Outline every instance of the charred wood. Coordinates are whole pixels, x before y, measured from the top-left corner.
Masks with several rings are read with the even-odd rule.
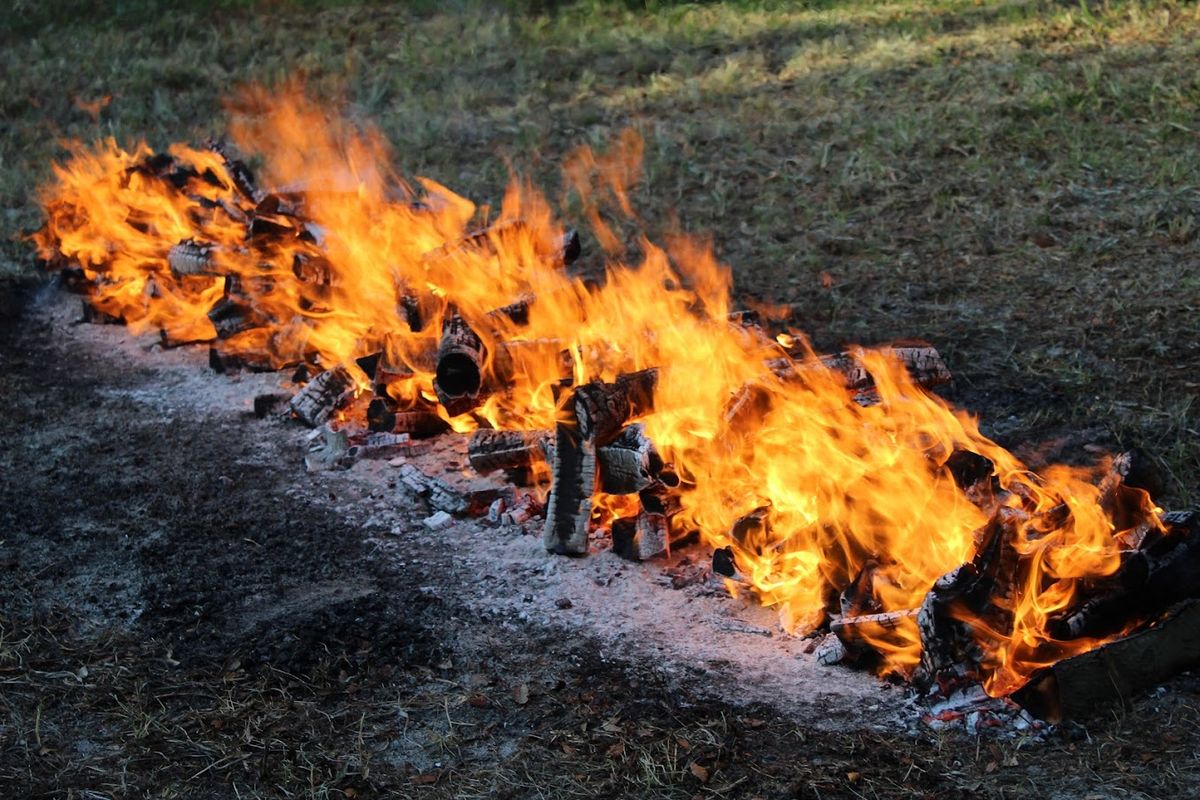
[[[1200,602],[1185,601],[1148,629],[1114,641],[1088,652],[1061,660],[1037,675],[1014,695],[1014,699],[1040,717],[1053,722],[1065,718],[1093,716],[1114,702],[1128,706],[1134,693],[1159,684],[1174,675],[1200,663]]]
[[[526,467],[537,461],[546,460],[553,449],[554,434],[549,431],[506,431],[486,429],[478,429],[472,434],[468,447],[468,462],[477,473],[484,474],[503,469],[508,470]]]
[[[620,495],[637,493],[651,486],[656,480],[663,467],[663,462],[653,444],[645,434],[644,425],[634,424],[627,427],[609,444],[598,449],[601,490],[606,493]]]
[[[168,266],[175,275],[215,274],[216,267],[213,262],[213,246],[192,240],[185,240],[170,248],[167,257]]]
[[[438,352],[434,386],[439,401],[450,416],[456,416],[472,410],[479,404],[482,385],[482,372],[485,356],[485,348],[480,338],[454,307],[448,307],[444,315],[441,341]]]
[[[1119,576],[1120,580],[1114,591],[1090,599],[1068,615],[1052,622],[1051,631],[1055,638],[1068,640],[1086,636],[1094,637],[1108,635],[1125,626],[1129,620],[1150,617],[1183,600],[1200,597],[1200,515],[1195,512],[1173,512],[1162,517],[1167,529],[1165,535],[1153,530],[1147,530],[1139,548],[1123,561]]]
[[[80,322],[86,324],[109,325],[125,325],[125,320],[120,316],[113,315],[96,308],[86,297],[81,300],[81,313]]]
[[[583,436],[577,426],[568,422],[560,422],[556,427],[555,434],[551,490],[543,533],[543,543],[547,550],[560,554],[582,555],[587,553],[590,517],[597,478],[597,457],[595,444],[591,438]]]
[[[647,369],[619,376],[613,383],[597,381],[578,387],[574,394],[574,408],[580,435],[599,445],[604,445],[612,441],[630,420],[653,410],[653,396],[658,378],[658,369]]]
[[[349,372],[344,367],[335,367],[316,376],[299,392],[295,395],[289,405],[290,410],[296,418],[311,427],[315,427],[325,423],[341,405],[353,398],[355,391],[355,384]]]

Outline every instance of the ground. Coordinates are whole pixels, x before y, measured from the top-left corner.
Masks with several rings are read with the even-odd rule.
[[[1200,358],[1196,265],[1200,11],[1188,3],[1003,3],[660,4],[647,11],[593,1],[552,12],[475,6],[443,14],[384,5],[275,4],[177,12],[158,2],[124,4],[105,22],[88,2],[61,21],[19,2],[0,49],[0,223],[10,235],[38,224],[32,188],[47,176],[61,137],[194,141],[222,129],[221,98],[240,82],[296,76],[383,126],[406,173],[427,175],[481,201],[498,201],[510,164],[557,193],[559,159],[578,142],[601,143],[631,124],[646,138],[646,175],[634,198],[652,235],[671,223],[711,234],[743,297],[790,303],[819,345],[919,335],[936,343],[959,378],[955,399],[983,417],[987,431],[1035,456],[1086,457],[1080,443],[1148,448],[1168,473],[1172,508],[1196,501],[1200,445],[1193,401]],[[139,797],[364,796],[1187,796],[1196,792],[1200,734],[1194,677],[1034,745],[863,730],[829,733],[773,709],[694,701],[641,664],[598,659],[588,640],[563,640],[526,625],[498,632],[420,587],[456,577],[452,557],[413,552],[421,577],[381,559],[330,506],[297,498],[295,453],[255,419],[156,418],[123,397],[158,378],[154,368],[76,359],[28,302],[37,290],[28,244],[6,235],[0,353],[0,570],[1,783],[15,796]],[[323,587],[321,599],[295,603],[300,587]]]

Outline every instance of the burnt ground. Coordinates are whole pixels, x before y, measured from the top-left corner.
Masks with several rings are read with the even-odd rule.
[[[813,797],[1190,796],[1200,784],[1200,680],[1188,675],[1092,720],[1063,726],[1046,740],[992,739],[865,726],[834,731],[768,703],[741,707],[708,699],[700,672],[689,686],[667,681],[645,658],[612,658],[585,635],[568,636],[520,619],[487,620],[457,600],[457,588],[472,579],[453,553],[420,537],[398,537],[389,559],[339,509],[336,495],[321,503],[301,491],[294,433],[242,411],[207,417],[176,407],[152,414],[135,396],[162,380],[151,353],[141,360],[80,358],[35,301],[48,290],[26,279],[5,284],[0,295],[0,525],[0,783],[10,796],[68,797]]]

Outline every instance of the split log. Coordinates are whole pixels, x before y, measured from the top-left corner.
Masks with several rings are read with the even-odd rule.
[[[599,446],[610,443],[632,418],[646,414],[653,410],[653,395],[658,379],[658,369],[647,369],[621,375],[612,383],[597,381],[578,387],[574,393],[574,408],[580,435]]]
[[[470,466],[482,475],[501,469],[517,469],[530,466],[536,461],[547,460],[553,449],[554,434],[549,431],[506,431],[487,429],[479,429],[472,434],[467,450]]]
[[[830,630],[841,637],[843,632],[870,626],[888,630],[898,628],[908,620],[916,618],[920,610],[915,608],[851,616],[835,616],[830,619]]]
[[[639,492],[640,509],[637,516],[615,520],[611,528],[613,551],[621,557],[636,561],[646,560],[669,551],[672,546],[679,544],[688,537],[672,537],[671,519],[679,512],[681,507],[677,496],[660,483]]]
[[[439,401],[450,416],[457,416],[473,409],[479,404],[482,385],[482,370],[485,358],[485,348],[480,338],[453,306],[447,308],[443,317],[442,337],[438,352],[434,386]]]
[[[1014,699],[1039,717],[1054,722],[1064,718],[1093,716],[1115,701],[1128,706],[1133,695],[1200,663],[1200,602],[1185,600],[1151,628],[1111,642],[1091,651],[1061,660],[1038,674],[1014,695]]]
[[[168,265],[173,273],[179,276],[205,274],[215,274],[216,267],[213,262],[213,246],[190,239],[179,243],[169,249],[167,259]]]
[[[351,375],[345,368],[339,366],[315,376],[290,402],[289,407],[295,417],[311,427],[315,427],[326,422],[342,404],[353,398],[355,391],[355,384]]]
[[[644,425],[634,424],[626,427],[611,443],[598,449],[601,490],[606,493],[620,495],[637,493],[651,486],[656,480],[663,467],[663,462],[653,444],[645,434]]]
[[[578,426],[569,422],[559,422],[555,431],[552,485],[543,533],[543,542],[547,550],[560,554],[582,555],[587,553],[589,524],[597,477],[597,457],[595,442],[581,433]]]

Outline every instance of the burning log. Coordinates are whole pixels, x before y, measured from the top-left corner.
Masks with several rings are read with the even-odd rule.
[[[1108,643],[1098,648],[1060,661],[1039,673],[1014,695],[1014,699],[1041,718],[1056,722],[1063,718],[1092,716],[1107,703],[1118,702],[1127,706],[1134,692],[1154,686],[1176,674],[1200,664],[1200,602],[1186,601],[1171,611],[1151,628]]]
[[[977,535],[978,545],[973,560],[940,577],[927,594],[916,617],[922,644],[921,660],[913,675],[913,682],[923,689],[932,684],[940,674],[978,666],[983,655],[975,635],[976,628],[970,620],[983,619],[990,630],[1003,631],[1011,629],[1012,597],[1019,579],[1020,557],[1015,545],[1019,532],[1019,524],[1028,518],[1021,510],[1001,506]]]
[[[350,373],[344,367],[336,367],[314,377],[290,402],[289,407],[295,417],[311,427],[315,427],[325,423],[339,407],[355,395],[355,383]]]
[[[505,431],[486,429],[478,429],[472,435],[467,449],[470,466],[482,475],[498,470],[518,469],[529,466],[536,461],[546,460],[553,449],[554,434],[549,431]]]
[[[179,243],[169,249],[167,259],[168,265],[173,273],[178,276],[205,274],[215,274],[215,267],[212,256],[214,246],[189,239]]]
[[[450,416],[456,416],[474,409],[479,403],[482,384],[482,369],[485,357],[485,348],[480,338],[455,308],[448,307],[443,317],[442,339],[438,350],[434,387],[439,401]]]
[[[1097,637],[1111,634],[1133,619],[1149,617],[1180,601],[1200,596],[1200,515],[1195,512],[1173,512],[1162,517],[1168,531],[1161,535],[1155,530],[1144,530],[1137,549],[1124,559],[1112,589],[1106,593],[1091,598],[1069,614],[1051,623],[1051,632],[1057,639],[1074,639],[1086,636]]]
[[[885,346],[874,350],[902,363],[915,383],[928,389],[951,382],[954,377],[933,345],[921,342],[905,342]],[[874,381],[870,373],[854,354],[844,352],[819,357],[818,364],[827,369],[841,373],[847,389],[854,393],[865,392],[874,389]],[[785,380],[802,379],[817,368],[812,362],[782,358],[769,361],[768,366],[776,375]]]
[[[598,449],[601,490],[609,494],[632,494],[642,491],[653,484],[663,468],[663,462],[653,444],[645,434],[644,425],[634,424],[626,427],[611,443]]]
[[[671,547],[687,540],[688,536],[672,537],[671,520],[681,509],[678,497],[662,484],[654,484],[639,492],[640,509],[637,516],[615,520],[611,528],[613,553],[630,560],[643,561],[669,551]]]
[[[254,175],[244,162],[232,156],[226,143],[219,140],[210,139],[207,144],[210,149],[221,157],[227,171],[236,189],[247,199],[252,203],[258,204],[266,198],[265,193],[258,188]]]
[[[593,498],[597,481],[597,455],[594,440],[582,434],[577,425],[570,422],[559,422],[555,431],[552,485],[543,533],[543,542],[547,550],[555,553],[577,555],[586,554],[588,547],[588,534]]]
[[[367,409],[368,428],[373,432],[384,433],[408,434],[417,439],[427,438],[441,434],[449,429],[448,423],[432,411],[418,410],[401,411],[396,403],[389,398],[377,397],[371,400]]]
[[[609,444],[632,418],[646,414],[653,410],[653,394],[658,378],[658,369],[647,369],[621,375],[613,384],[597,381],[578,387],[574,393],[574,408],[580,435],[598,445]]]
[[[275,359],[267,348],[241,348],[232,352],[224,351],[214,344],[209,350],[209,366],[215,373],[222,374],[247,370],[253,372],[271,372],[280,368]]]
[[[227,294],[212,307],[207,316],[216,330],[217,338],[221,340],[227,339],[237,334],[262,325],[262,321],[256,316],[255,309],[249,304],[241,301]]]

